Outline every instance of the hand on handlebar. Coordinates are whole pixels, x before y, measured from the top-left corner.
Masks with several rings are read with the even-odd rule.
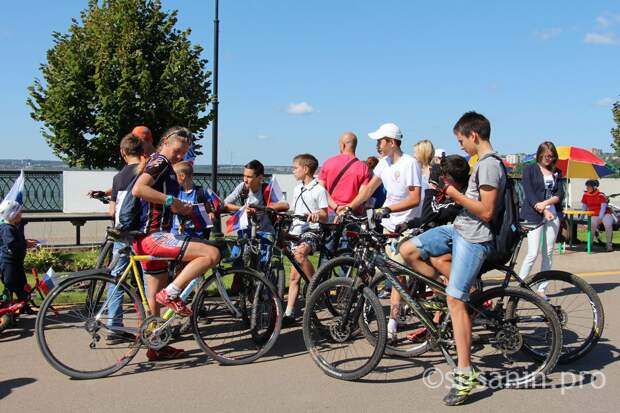
[[[383,208],[378,208],[373,210],[373,214],[375,219],[383,219],[389,217],[392,211],[389,207],[381,207]]]
[[[407,222],[406,222],[396,225],[394,232],[401,234],[408,230],[409,230],[409,226]]]
[[[319,212],[313,212],[315,213],[310,213],[306,214],[307,223],[308,222],[319,222],[320,214]]]

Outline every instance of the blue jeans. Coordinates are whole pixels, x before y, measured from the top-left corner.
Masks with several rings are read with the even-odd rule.
[[[122,313],[123,290],[119,288],[114,292],[115,285],[111,285],[108,290],[108,314],[109,318],[107,324],[109,326],[123,326]],[[113,251],[113,260],[118,255],[118,260],[111,272],[111,275],[116,278],[123,273],[129,262],[129,251],[121,252],[122,248],[126,247],[125,243],[116,241],[118,242],[114,242]]]
[[[461,301],[469,301],[469,289],[478,275],[483,264],[491,250],[491,242],[477,243],[469,242],[463,238],[453,226],[450,224],[434,228],[415,237],[411,241],[417,248],[422,259],[426,260],[431,257],[441,256],[450,253],[452,254],[452,263],[448,286],[445,293]]]

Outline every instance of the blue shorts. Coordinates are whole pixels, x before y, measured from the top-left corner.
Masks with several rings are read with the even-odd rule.
[[[452,263],[448,286],[445,293],[462,301],[469,301],[469,291],[491,249],[491,242],[477,243],[472,243],[465,240],[456,230],[453,225],[449,224],[431,229],[410,240],[417,248],[422,259],[427,260],[431,257],[441,256],[450,253],[452,254]]]

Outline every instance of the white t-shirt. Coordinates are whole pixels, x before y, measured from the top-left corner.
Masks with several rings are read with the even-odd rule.
[[[383,157],[374,169],[374,175],[380,178],[386,190],[386,199],[383,205],[385,207],[395,204],[409,197],[409,187],[421,187],[421,177],[420,166],[417,160],[408,154],[403,154],[396,163],[392,163],[392,160],[388,157]],[[420,215],[422,203],[417,206],[405,211],[391,213],[389,218],[382,220],[382,225],[388,230],[393,231],[398,224],[406,222]]]
[[[295,187],[292,202],[292,207],[294,215],[303,215],[316,212],[328,207],[327,192],[325,188],[316,181],[318,180],[314,179],[306,185],[301,182]],[[318,229],[319,223],[310,223],[299,220],[294,220],[289,231],[290,234],[299,235],[309,229]]]

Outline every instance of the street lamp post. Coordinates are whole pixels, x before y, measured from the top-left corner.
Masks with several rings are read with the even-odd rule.
[[[212,167],[211,176],[212,174],[211,187],[213,192],[217,193],[217,181],[218,159],[218,109],[219,105],[218,86],[218,71],[219,39],[219,0],[215,0],[214,36],[214,54],[213,63],[214,67],[213,76],[213,113],[212,136]],[[213,235],[221,234],[221,223],[219,219],[214,223],[215,234]]]

